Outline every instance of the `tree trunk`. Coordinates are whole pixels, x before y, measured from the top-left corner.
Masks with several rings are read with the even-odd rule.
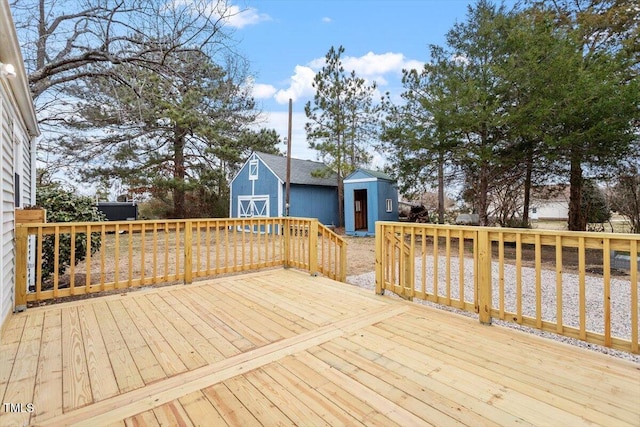
[[[489,226],[488,209],[488,187],[489,189],[488,170],[487,172],[488,167],[485,163],[480,166],[480,179],[478,193],[478,204],[479,226]]]
[[[581,207],[583,179],[581,164],[581,158],[580,154],[574,151],[571,156],[570,165],[570,193],[568,219],[568,229],[572,231],[585,231],[587,224],[587,218]]]
[[[176,218],[185,218],[185,170],[184,145],[185,134],[181,129],[176,128],[174,144],[174,167],[173,200],[174,209],[173,216]]]
[[[530,197],[532,177],[533,161],[533,154],[531,149],[528,149],[526,155],[526,166],[524,188],[523,217],[522,215],[522,226],[525,227],[529,225],[529,219]]]

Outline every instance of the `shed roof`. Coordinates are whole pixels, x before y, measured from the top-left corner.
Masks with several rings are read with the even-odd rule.
[[[345,178],[345,181],[349,180],[351,177],[359,173],[363,173],[377,179],[383,180],[391,182],[395,182],[395,181],[392,177],[385,173],[380,171],[371,170],[362,168],[359,168],[351,174]]]
[[[312,185],[337,187],[337,175],[327,167],[324,163],[292,158],[291,161],[291,184]],[[286,157],[259,152],[254,152],[277,176],[281,181],[286,182],[287,161]],[[322,174],[322,176],[313,176],[318,174]]]

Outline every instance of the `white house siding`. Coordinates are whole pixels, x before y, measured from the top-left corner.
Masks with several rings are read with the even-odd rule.
[[[568,220],[568,202],[564,200],[549,200],[547,201],[535,201],[532,207],[536,209],[534,213],[533,208],[530,212],[530,217],[535,220]]]
[[[0,77],[0,320],[2,324],[14,307],[15,287],[15,245],[14,241],[15,217],[15,190],[14,179],[16,170],[20,175],[21,188],[19,204],[22,206],[31,205],[35,202],[34,140],[39,134],[38,126],[23,59],[11,14],[8,0],[0,0],[0,62],[14,66],[16,74],[12,79]],[[34,260],[31,253],[29,259]]]
[[[13,309],[15,292],[14,287],[15,267],[14,256],[14,187],[13,179],[14,151],[13,142],[15,115],[15,111],[10,102],[4,82],[0,81],[2,88],[2,98],[0,98],[0,180],[0,278],[1,282],[0,305],[2,322]]]

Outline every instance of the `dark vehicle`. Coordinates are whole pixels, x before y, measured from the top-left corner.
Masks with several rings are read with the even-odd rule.
[[[113,221],[138,220],[138,207],[136,202],[98,202],[97,205],[98,210],[104,214],[109,221]]]

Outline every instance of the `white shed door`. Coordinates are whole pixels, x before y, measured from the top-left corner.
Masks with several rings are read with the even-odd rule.
[[[240,218],[261,217],[269,217],[269,195],[262,195],[260,196],[238,196],[238,213]]]

